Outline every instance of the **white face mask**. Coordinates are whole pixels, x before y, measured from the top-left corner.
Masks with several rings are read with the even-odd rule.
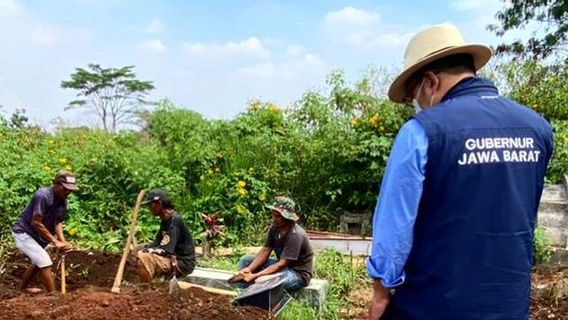
[[[415,97],[412,101],[412,104],[415,110],[415,113],[420,113],[418,112],[422,111],[422,108],[420,104],[416,98]],[[420,84],[416,93],[416,97],[417,96],[419,95],[423,85],[425,79],[423,78],[421,83]]]
[[[412,104],[415,110],[415,114],[416,114],[423,110],[422,109],[419,103],[416,99],[413,99],[412,102]]]
[[[413,105],[415,109],[415,113],[418,113],[424,109],[420,104],[416,98],[412,100],[412,105]],[[417,96],[421,93],[420,92],[422,89],[425,79],[424,77],[422,81],[420,84],[416,93],[416,97]],[[433,95],[430,99],[430,104],[427,106],[430,107],[433,105],[434,96]]]

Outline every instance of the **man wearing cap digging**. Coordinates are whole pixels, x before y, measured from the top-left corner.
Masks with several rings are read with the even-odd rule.
[[[160,228],[152,244],[137,252],[137,270],[140,280],[144,282],[150,282],[155,276],[162,275],[173,275],[182,276],[193,272],[196,262],[194,245],[191,234],[187,226],[183,220],[174,210],[173,205],[167,192],[161,189],[154,189],[148,193],[147,199],[142,204],[149,205],[149,209],[153,215],[160,218]]]
[[[278,273],[285,275],[285,280],[283,284],[283,288],[289,290],[295,290],[304,287],[308,285],[313,275],[313,251],[308,237],[304,229],[296,223],[299,218],[294,211],[295,207],[295,202],[286,197],[276,197],[273,205],[266,207],[271,210],[273,224],[268,233],[266,242],[256,257],[246,256],[241,257],[239,264],[239,273],[247,284],[253,282],[259,277]],[[269,258],[274,249],[277,259]]]
[[[51,187],[38,189],[30,202],[24,210],[18,221],[12,229],[12,234],[17,248],[30,259],[32,264],[25,272],[22,280],[21,289],[33,293],[40,292],[39,288],[27,288],[35,276],[39,272],[43,284],[49,293],[55,290],[54,276],[51,269],[52,263],[51,259],[45,248],[49,244],[53,244],[59,251],[66,252],[71,251],[74,247],[64,239],[63,224],[67,214],[67,197],[73,191],[79,190],[74,175],[69,172],[61,171],[56,176]]]
[[[534,227],[546,169],[553,150],[551,126],[537,113],[502,96],[491,82],[476,76],[476,71],[490,59],[492,51],[486,46],[465,44],[456,26],[446,24],[433,26],[415,35],[409,43],[404,56],[405,70],[396,77],[389,90],[389,98],[395,102],[412,102],[419,112],[400,129],[391,151],[374,216],[372,253],[367,262],[368,273],[375,281],[368,319],[528,319]]]

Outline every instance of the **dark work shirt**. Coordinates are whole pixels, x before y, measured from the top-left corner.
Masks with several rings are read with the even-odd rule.
[[[55,234],[55,226],[65,220],[66,214],[67,200],[56,197],[52,188],[39,188],[36,192],[30,202],[24,210],[18,221],[12,229],[13,233],[27,233],[43,247],[47,246],[49,241],[41,237],[32,226],[32,217],[34,214],[42,216],[42,222],[47,229],[51,234]]]
[[[298,273],[302,278],[304,286],[308,285],[313,275],[313,251],[308,237],[304,229],[297,224],[294,224],[287,234],[281,236],[278,229],[274,226],[269,230],[265,247],[272,248],[275,252],[278,259],[285,259],[289,261],[288,267]]]
[[[176,212],[172,216],[165,220],[161,220],[160,228],[151,247],[162,249],[169,255],[175,255],[182,273],[186,274],[192,272],[196,264],[195,251],[192,238],[187,226],[181,217]]]

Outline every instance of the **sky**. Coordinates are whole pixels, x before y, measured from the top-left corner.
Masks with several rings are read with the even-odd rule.
[[[309,90],[323,90],[327,74],[341,68],[349,81],[357,81],[370,66],[386,67],[389,71],[401,68],[405,46],[413,34],[430,25],[440,23],[453,23],[461,30],[466,42],[493,45],[504,41],[485,29],[487,25],[495,22],[495,13],[504,6],[500,0],[407,1],[403,0],[361,1],[322,0],[318,1],[274,0],[204,1],[158,0],[0,0],[0,103],[4,117],[23,107],[33,123],[47,126],[52,119],[59,118],[70,124],[95,124],[94,116],[80,110],[64,111],[67,104],[75,98],[76,91],[60,88],[61,81],[67,80],[77,67],[85,67],[92,62],[107,67],[135,66],[134,71],[139,79],[152,81],[156,88],[149,96],[150,100],[169,99],[178,106],[196,111],[211,119],[230,119],[246,109],[247,102],[254,99],[273,102],[284,107],[298,100]],[[508,34],[506,40],[524,36],[527,30]]]

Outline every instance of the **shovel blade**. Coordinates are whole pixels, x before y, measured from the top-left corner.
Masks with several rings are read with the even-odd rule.
[[[169,283],[169,294],[176,300],[178,300],[180,295],[181,288],[180,287],[176,276],[174,275],[171,279]]]

